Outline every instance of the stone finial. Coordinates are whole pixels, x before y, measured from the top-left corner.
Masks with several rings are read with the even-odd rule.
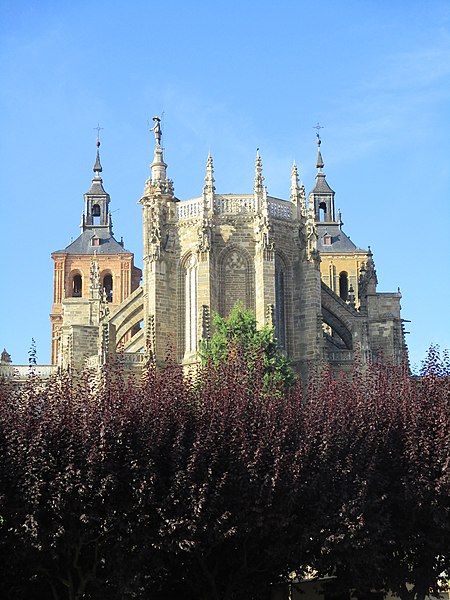
[[[291,177],[290,198],[291,202],[297,206],[297,213],[298,217],[306,217],[306,196],[305,189],[303,183],[299,183],[298,169],[295,160],[294,160],[291,173]]]
[[[259,153],[259,147],[256,153],[255,167],[254,190],[255,194],[262,195],[264,191],[264,178],[262,174],[262,162],[261,157]]]
[[[292,166],[291,175],[291,183],[290,192],[291,190],[290,197],[292,202],[297,202],[299,195],[300,191],[299,182],[298,171],[295,160],[294,161]]]
[[[363,263],[360,269],[359,282],[359,294],[361,298],[368,294],[372,294],[376,293],[376,288],[378,281],[372,254],[370,246],[368,246],[367,260],[365,264]]]
[[[215,183],[214,174],[213,160],[211,154],[212,153],[208,153],[206,168],[205,185],[203,189],[204,193],[209,195],[214,194],[215,190],[214,181]]]
[[[12,360],[11,359],[11,355],[7,352],[5,348],[4,349],[0,356],[0,364],[11,364]]]

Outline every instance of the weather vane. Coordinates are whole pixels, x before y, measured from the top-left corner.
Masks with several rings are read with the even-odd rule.
[[[312,128],[317,130],[316,137],[317,135],[318,140],[320,140],[320,129],[325,128],[319,124],[319,122],[317,122],[317,124]]]

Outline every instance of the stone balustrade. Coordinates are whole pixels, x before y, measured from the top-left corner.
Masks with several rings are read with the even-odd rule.
[[[219,215],[256,214],[257,210],[254,194],[240,195],[224,194],[226,195],[214,195],[214,214]],[[276,219],[290,221],[293,217],[293,207],[292,202],[272,197],[268,197],[268,207],[270,216]],[[203,197],[183,201],[177,204],[177,210],[178,220],[184,220],[196,218],[201,215],[203,207]]]
[[[189,200],[183,201],[177,204],[177,210],[178,220],[184,220],[198,217],[201,213],[202,210],[203,198],[197,198]]]
[[[255,199],[253,195],[216,195],[214,198],[214,214],[241,214],[256,213]]]
[[[143,365],[146,361],[147,357],[146,354],[138,352],[133,353],[129,352],[124,352],[124,353],[116,355],[116,361],[124,366]]]
[[[293,217],[293,205],[290,201],[286,201],[281,199],[271,198],[268,199],[269,213],[273,218],[281,220],[285,220],[290,221]]]
[[[47,378],[56,373],[57,369],[57,365],[25,365],[3,364],[0,367],[0,377],[24,379],[31,375]]]

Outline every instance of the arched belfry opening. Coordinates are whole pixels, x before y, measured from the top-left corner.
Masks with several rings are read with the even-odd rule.
[[[339,275],[339,295],[342,300],[347,301],[348,299],[349,288],[348,273],[344,271],[342,271]]]
[[[112,274],[108,273],[103,276],[103,278],[102,287],[105,293],[107,302],[112,302],[113,300],[113,279]]]
[[[319,205],[319,220],[320,222],[324,222],[327,221],[327,206],[325,202],[321,202]]]
[[[98,204],[94,204],[92,208],[93,225],[100,225],[101,210],[99,205]]]
[[[75,298],[78,298],[82,297],[82,275],[79,273],[75,273],[72,277],[71,296]]]

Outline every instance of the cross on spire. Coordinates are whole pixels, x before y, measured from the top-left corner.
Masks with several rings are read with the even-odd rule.
[[[100,131],[104,129],[104,128],[99,126],[99,124],[98,122],[97,127],[92,128],[95,130],[97,130],[97,142],[101,141],[100,140]]]
[[[315,129],[316,129],[316,135],[318,139],[319,141],[320,139],[320,129],[325,128],[319,124],[319,122],[317,122],[317,124],[312,128]]]

